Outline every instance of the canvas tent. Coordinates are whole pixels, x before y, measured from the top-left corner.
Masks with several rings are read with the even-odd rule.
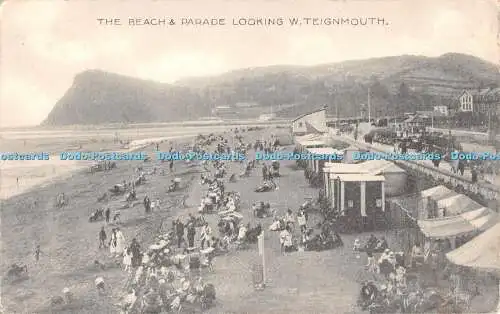
[[[421,192],[421,196],[424,204],[426,212],[420,215],[418,222],[419,228],[426,237],[430,239],[453,239],[464,235],[469,236],[474,233],[480,232],[485,230],[492,226],[497,220],[498,214],[492,210],[483,206],[466,196],[450,190],[443,186],[438,186]]]
[[[486,207],[480,207],[480,208],[457,215],[450,216],[442,218],[432,219],[418,220],[419,228],[426,237],[434,239],[446,239],[484,231],[493,226],[498,220],[498,214]]]
[[[487,271],[500,271],[500,224],[499,222],[483,233],[477,236],[467,243],[456,249],[448,253],[447,257],[452,263],[463,266],[486,270]]]
[[[461,194],[456,195],[441,199],[436,201],[438,209],[444,210],[442,216],[452,216],[461,214],[465,212],[477,209],[482,207],[482,206],[465,195]]]
[[[498,276],[500,276],[500,223],[498,223],[491,228],[460,247],[450,252],[446,255],[449,261],[457,265],[493,272]],[[499,294],[497,307],[493,313],[500,313],[500,279],[499,281]]]
[[[437,203],[439,200],[448,198],[459,194],[455,192],[442,185],[440,185],[435,187],[425,190],[420,193],[421,203],[421,207],[422,211],[419,214],[418,218],[425,219],[429,218],[435,215],[431,214],[438,211],[436,202]]]

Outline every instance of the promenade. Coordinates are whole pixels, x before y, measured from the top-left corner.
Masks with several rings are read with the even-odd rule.
[[[411,161],[397,161],[395,162],[416,170],[423,173],[431,175],[438,180],[444,180],[444,182],[449,182],[455,186],[459,184],[463,186],[465,189],[481,195],[488,200],[497,200],[500,195],[500,176],[498,175],[485,178],[478,178],[478,183],[472,183],[472,175],[470,169],[466,169],[463,176],[454,172],[450,163],[446,162],[441,162],[437,168],[433,165],[431,160],[413,160]],[[357,141],[350,135],[335,136],[340,139],[360,148],[375,152],[390,153],[394,151],[393,146],[377,143],[369,144],[364,142],[362,136],[359,136]]]

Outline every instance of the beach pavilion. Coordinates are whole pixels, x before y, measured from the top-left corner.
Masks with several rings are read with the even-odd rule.
[[[332,210],[338,211],[343,225],[351,231],[360,231],[358,232],[371,231],[386,226],[385,213],[385,180],[384,176],[380,176],[356,173],[350,173],[346,174],[337,174],[331,181],[331,190],[330,194]]]

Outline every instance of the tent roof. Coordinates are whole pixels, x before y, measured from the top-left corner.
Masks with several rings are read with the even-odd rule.
[[[487,230],[498,221],[498,214],[486,207],[482,207],[459,215],[437,219],[431,219],[419,220],[418,224],[423,234],[427,237],[432,238],[441,239],[468,234],[472,232]]]
[[[381,160],[371,160],[364,162],[355,164],[335,163],[326,163],[324,167],[324,171],[332,173],[353,173],[375,175],[381,175],[385,173],[392,173],[396,172],[400,173],[404,173],[405,171],[393,163],[389,161]]]
[[[322,135],[318,134],[305,134],[307,135],[300,136],[296,136],[295,139],[297,141],[301,141],[312,140],[322,138]]]
[[[326,114],[326,109],[327,107],[325,106],[320,109],[307,113],[301,115],[297,117],[293,120],[292,121],[292,122],[296,122],[298,120],[313,114],[321,111],[325,111]]]
[[[378,182],[385,181],[385,179],[383,176],[379,176],[364,174],[338,174],[337,178],[338,177],[340,181],[347,182]]]
[[[467,211],[475,210],[481,208],[482,206],[465,195],[461,194],[457,194],[450,197],[437,200],[437,208],[444,208],[446,212],[446,216],[452,216],[461,214]]]
[[[313,147],[324,146],[327,144],[323,141],[319,140],[308,140],[304,141],[300,141],[298,142],[301,146],[308,147]]]
[[[446,198],[451,196],[458,195],[459,194],[455,192],[442,185],[440,185],[435,187],[425,190],[420,193],[422,198],[426,198],[429,197],[434,200],[440,200],[438,199]]]
[[[385,160],[370,160],[357,164],[360,168],[366,170],[366,172],[371,174],[373,175],[377,175],[385,173],[394,173],[396,172],[401,173],[405,173],[405,170],[402,169],[392,162]]]
[[[311,123],[307,121],[305,121],[305,123],[306,129],[308,133],[324,133],[328,132],[326,125],[322,126],[319,128],[315,126]]]
[[[498,223],[491,228],[460,247],[448,253],[447,258],[453,263],[458,265],[492,271],[500,271],[500,223]]]
[[[328,162],[324,164],[324,172],[334,173],[339,174],[346,174],[351,173],[358,174],[363,173],[367,174],[367,172],[360,168],[358,164],[335,163],[334,163]]]
[[[312,154],[343,154],[343,152],[332,148],[330,147],[321,147],[319,148],[306,148],[308,149],[306,150]]]

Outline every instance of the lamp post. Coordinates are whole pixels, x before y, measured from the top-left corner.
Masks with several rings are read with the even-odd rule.
[[[451,108],[451,103],[449,103],[448,106],[448,149],[450,153],[452,150],[452,134],[451,130],[452,128],[452,123]]]
[[[368,105],[368,122],[371,123],[371,86],[369,86],[368,89],[367,101]]]
[[[328,91],[328,98],[330,101],[333,97],[335,103],[336,117],[335,126],[335,130],[336,128],[338,134],[339,130],[339,109],[338,105],[335,101],[335,95],[336,89],[329,83],[325,81],[325,83],[324,84]]]

